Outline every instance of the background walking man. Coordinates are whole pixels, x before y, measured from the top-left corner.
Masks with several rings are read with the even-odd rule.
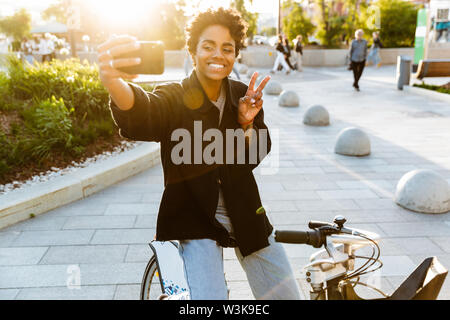
[[[367,57],[367,41],[363,39],[364,33],[362,29],[358,29],[355,33],[355,38],[352,42],[350,48],[349,56],[351,61],[351,67],[353,71],[354,79],[353,87],[358,91],[360,90],[358,83],[364,69],[366,57]]]

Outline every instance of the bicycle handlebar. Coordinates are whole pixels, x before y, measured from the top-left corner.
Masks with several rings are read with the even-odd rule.
[[[316,248],[320,248],[323,244],[325,240],[323,236],[321,231],[317,230],[309,231],[289,231],[277,230],[275,233],[275,241],[284,243],[301,244],[307,244],[312,246]]]

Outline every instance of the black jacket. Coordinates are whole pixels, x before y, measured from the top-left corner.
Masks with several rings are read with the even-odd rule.
[[[207,129],[216,128],[221,131],[226,146],[225,129],[239,129],[240,125],[237,121],[239,99],[245,95],[248,86],[243,83],[226,78],[225,82],[227,98],[221,122],[219,127],[219,111],[207,97],[194,71],[189,77],[181,81],[158,86],[150,93],[135,85],[130,84],[135,96],[135,104],[131,109],[124,111],[119,109],[111,99],[110,107],[113,118],[120,130],[121,135],[133,140],[146,141],[156,141],[161,143],[161,158],[164,174],[165,189],[161,200],[157,222],[156,239],[160,241],[194,239],[202,239],[206,238],[215,240],[223,247],[233,246],[227,231],[215,218],[218,202],[219,184],[222,188],[228,213],[232,223],[237,245],[244,257],[269,245],[268,237],[274,230],[264,211],[260,209],[261,202],[256,182],[252,172],[262,159],[257,159],[257,164],[249,164],[246,153],[246,164],[207,164],[203,162],[199,164],[174,164],[171,158],[172,148],[180,142],[170,138],[175,129],[186,129],[194,141],[194,121],[202,121],[202,135]],[[254,120],[254,127],[257,133],[262,129],[267,129],[262,108]],[[268,136],[266,152],[270,151],[271,142]],[[211,142],[203,142],[202,149]],[[190,155],[194,155],[194,142]],[[226,160],[226,149],[223,153]]]
[[[303,51],[302,53],[303,47],[300,41],[299,40],[296,44],[295,49],[296,52],[298,52],[302,55],[303,55]]]

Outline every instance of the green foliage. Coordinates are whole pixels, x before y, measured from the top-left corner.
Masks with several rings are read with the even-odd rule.
[[[422,88],[439,92],[439,93],[450,94],[450,90],[448,85],[446,86],[442,86],[425,84],[423,81],[421,84],[414,84],[415,87],[419,87]]]
[[[380,9],[381,26],[380,31],[380,38],[385,48],[386,47],[413,47],[414,45],[416,25],[418,6],[410,2],[399,0],[379,0],[377,3]]]
[[[11,167],[8,160],[9,160],[10,156],[9,152],[12,148],[11,147],[11,143],[9,139],[0,127],[0,147],[1,145],[0,152],[0,177],[11,169]]]
[[[344,25],[346,17],[336,10],[335,6],[330,5],[329,1],[323,0],[315,0],[316,3],[319,10],[317,18],[318,22],[318,28],[317,37],[321,42],[321,44],[329,48],[336,48],[340,46],[342,41],[342,36],[344,33]]]
[[[38,101],[47,99],[54,95],[55,97],[63,99],[68,109],[74,109],[74,114],[77,119],[88,119],[109,115],[108,102],[108,93],[102,85],[98,76],[98,67],[87,63],[81,63],[76,59],[72,59],[64,61],[58,60],[54,60],[50,63],[36,63],[32,66],[24,64],[14,56],[9,59],[8,71],[10,78],[10,91],[12,96],[17,99],[22,100],[32,99]]]
[[[32,66],[28,64],[23,64],[18,58],[9,58],[8,63],[8,73],[0,72],[0,109],[11,122],[5,132],[0,130],[0,179],[9,172],[29,163],[42,164],[44,160],[49,159],[56,154],[72,157],[80,156],[88,146],[93,144],[100,138],[108,140],[117,132],[109,110],[109,97],[108,93],[99,80],[97,66],[79,62],[75,59],[63,61],[54,60],[50,63],[36,63]],[[151,91],[154,87],[146,84],[145,89]],[[8,118],[9,113],[15,115]]]
[[[8,16],[0,20],[0,32],[4,32],[7,36],[11,36],[14,38],[15,42],[22,41],[23,37],[27,36],[31,29],[31,16],[26,9],[22,8],[16,12],[12,16]]]
[[[67,23],[68,17],[67,15],[68,3],[67,1],[58,0],[58,2],[52,4],[46,9],[41,13],[41,15],[43,19],[48,21],[54,19],[58,22],[65,24]]]
[[[265,27],[261,29],[260,34],[268,37],[272,36],[276,36],[277,34],[277,28],[275,27]]]
[[[256,33],[257,35],[257,22],[259,14],[257,13],[252,13],[248,11],[245,7],[244,0],[232,0],[230,4],[231,7],[236,9],[237,11],[241,13],[242,18],[248,23],[247,37],[251,39]]]
[[[66,107],[62,98],[58,100],[52,95],[51,99],[47,99],[38,103],[35,107],[21,111],[25,120],[25,124],[33,134],[32,143],[30,150],[31,157],[41,161],[47,158],[52,150],[58,149],[64,151],[77,151],[72,149],[72,143],[73,135],[71,134],[72,128],[72,121],[69,116],[73,109],[69,110]]]
[[[288,9],[289,13],[283,20],[283,31],[290,41],[296,38],[297,35],[302,35],[303,43],[308,44],[308,36],[312,35],[315,29],[314,25],[311,21],[306,15],[301,4],[292,0],[288,0],[283,3],[283,9]]]

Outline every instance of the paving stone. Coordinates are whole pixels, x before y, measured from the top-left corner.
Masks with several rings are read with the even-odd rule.
[[[156,229],[117,229],[115,230],[97,230],[94,235],[90,243],[91,244],[146,244],[151,242],[156,232]]]
[[[225,276],[227,281],[247,281],[247,278],[245,272],[242,268],[240,264],[237,260],[224,260],[224,266]]]
[[[105,212],[105,216],[116,215],[133,215],[131,216],[140,215],[152,215],[157,214],[159,207],[159,203],[139,203],[131,202],[127,204],[112,204],[108,206]]]
[[[0,283],[2,288],[15,288],[38,287],[61,286],[65,286],[69,278],[68,265],[35,265],[31,266],[0,266]]]
[[[362,209],[356,204],[355,200],[349,200],[343,199],[345,200],[309,200],[295,201],[297,206],[300,211],[323,211],[344,210],[355,210]]]
[[[64,224],[68,218],[66,217],[55,216],[52,212],[44,213],[33,218],[18,223],[9,227],[9,231],[38,231],[36,230],[48,231],[61,230]]]
[[[159,204],[162,198],[162,193],[144,193],[141,198],[139,202],[140,203],[157,203]]]
[[[284,200],[286,201],[277,201],[263,200],[262,203],[267,213],[268,212],[273,212],[294,211],[298,211],[298,210],[294,202],[295,201]]]
[[[94,233],[94,230],[66,230],[62,231],[23,231],[11,245],[13,247],[44,246],[72,245],[88,244]]]
[[[9,247],[10,245],[21,233],[20,231],[9,231],[9,228],[5,228],[7,229],[3,229],[3,231],[0,231],[0,247]]]
[[[0,289],[0,300],[14,300],[17,295],[18,294],[20,290],[18,289]]]
[[[139,285],[117,285],[116,291],[114,295],[114,300],[140,300],[140,294],[141,286]]]
[[[66,222],[62,228],[66,230],[73,229],[103,229],[126,228],[132,228],[134,225],[137,216],[87,216],[79,216],[75,217],[70,217]]]
[[[85,202],[82,200],[64,206],[51,211],[51,214],[57,215],[62,217],[63,216],[94,216],[103,215],[107,207],[107,204],[102,204],[94,202],[96,201]]]
[[[127,250],[127,245],[82,245],[80,246],[64,246],[50,247],[40,263],[41,265],[50,264],[78,264],[82,263],[87,264],[100,264],[119,263],[124,261]]]
[[[227,281],[227,285],[229,290],[230,290],[229,295],[229,299],[232,300],[247,300],[254,299],[254,297],[250,287],[248,283],[248,281]]]
[[[428,254],[433,255],[443,253],[445,242],[442,244],[444,244],[441,249],[438,241],[432,241],[425,237],[410,237],[406,238],[383,238],[379,243],[382,254],[386,256],[391,255],[400,255],[404,254],[408,255],[421,254]],[[450,238],[447,238],[449,242]],[[435,238],[438,239],[443,239],[441,238]],[[448,241],[447,245],[450,244]],[[450,249],[448,246],[447,249]]]
[[[261,194],[261,197],[265,200],[296,200],[303,199],[307,200],[316,199],[320,199],[318,195],[315,191],[301,190],[303,191],[294,191],[272,192],[267,192],[263,194]]]
[[[450,226],[437,222],[419,223],[421,222],[407,222],[403,223],[378,223],[381,229],[385,231],[388,236],[393,237],[412,237],[410,236],[419,237],[433,237],[448,236],[450,233]]]
[[[146,263],[120,263],[116,264],[84,264],[80,265],[81,277],[81,285],[102,285],[125,284],[140,284],[146,267]]]
[[[328,182],[301,181],[297,181],[295,182],[286,182],[282,183],[282,184],[287,191],[298,190],[331,190],[339,188],[335,182]]]
[[[357,205],[362,209],[366,209],[368,210],[375,209],[395,209],[399,208],[392,199],[382,199],[376,198],[378,199],[356,199],[354,200]]]
[[[143,245],[130,245],[128,246],[128,250],[125,258],[125,262],[149,262],[150,258],[153,256],[153,252],[147,243]]]
[[[27,248],[0,248],[0,266],[15,265],[33,265],[38,264],[41,259],[48,249],[48,247],[29,247]]]
[[[145,192],[147,193],[150,192],[158,193],[162,193],[164,186],[163,184],[149,179],[147,179],[147,183],[143,184],[138,183],[136,184],[122,184],[120,183],[116,185],[110,187],[96,194],[101,195],[121,195],[125,193],[129,194],[129,193],[133,194],[136,193],[141,194]]]
[[[379,198],[376,194],[369,190],[353,189],[348,189],[346,190],[318,190],[317,193],[321,198],[325,200],[340,199],[373,199],[371,198],[377,199]]]
[[[443,250],[448,253],[450,253],[450,235],[446,236],[448,237],[431,237],[430,239]],[[429,253],[432,254],[432,252]],[[450,268],[450,265],[449,266]]]
[[[112,300],[114,295],[115,287],[113,284],[108,286],[80,286],[80,289],[70,289],[66,287],[35,288],[29,288],[21,289],[19,293],[16,298],[18,300]]]
[[[412,260],[407,256],[401,255],[399,256],[381,256],[380,258],[383,262],[383,267],[379,270],[381,270],[381,275],[385,277],[390,276],[407,276],[415,270],[416,266]]]
[[[84,201],[89,202],[91,201],[99,204],[128,203],[135,203],[141,200],[143,194],[139,193],[123,193],[119,196],[115,194],[94,194],[85,199]]]
[[[157,216],[158,215],[140,215],[136,217],[136,220],[133,227],[136,228],[156,228]]]

